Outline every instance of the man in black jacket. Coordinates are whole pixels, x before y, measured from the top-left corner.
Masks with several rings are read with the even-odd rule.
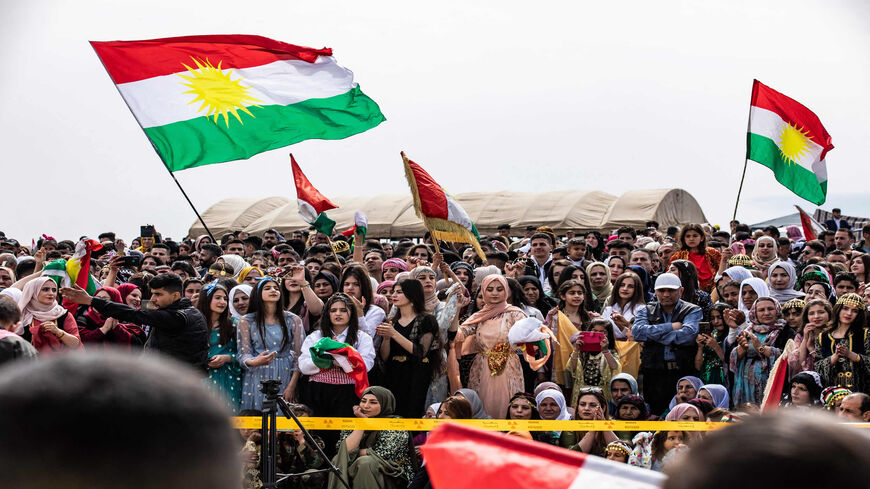
[[[682,377],[696,374],[694,360],[697,349],[696,339],[698,332],[698,324],[703,315],[701,308],[696,305],[681,300],[682,290],[680,278],[673,274],[665,273],[659,276],[655,283],[655,293],[658,301],[649,303],[636,314],[632,328],[632,334],[635,340],[643,343],[640,371],[643,375],[643,395],[655,414],[661,414],[667,409],[670,400],[676,392],[677,381]]]
[[[61,292],[64,298],[78,304],[88,305],[104,316],[115,318],[121,321],[150,326],[150,331],[145,347],[166,354],[205,372],[207,367],[207,355],[209,347],[209,331],[206,319],[192,304],[189,299],[182,297],[182,279],[174,273],[158,274],[150,281],[151,301],[157,308],[156,310],[139,310],[125,304],[117,303],[98,297],[92,297],[80,288],[62,288]]]

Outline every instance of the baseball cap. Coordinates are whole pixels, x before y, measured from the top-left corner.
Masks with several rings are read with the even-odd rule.
[[[662,289],[678,289],[682,287],[682,284],[679,277],[674,274],[668,273],[663,274],[659,275],[655,282],[655,290]]]

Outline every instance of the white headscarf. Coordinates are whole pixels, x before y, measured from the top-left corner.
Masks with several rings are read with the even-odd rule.
[[[242,318],[241,314],[237,311],[233,305],[234,297],[238,291],[246,295],[250,298],[252,290],[252,286],[247,284],[241,284],[236,286],[231,289],[228,297],[230,313],[233,318]]]
[[[742,294],[744,287],[747,286],[753,288],[759,298],[764,297],[770,297],[770,292],[767,285],[763,279],[755,277],[751,277],[742,281],[740,287],[738,300],[739,310],[749,314],[749,309],[743,304]]]
[[[556,419],[559,420],[570,420],[571,416],[566,407],[566,401],[564,395],[560,391],[553,389],[545,389],[537,394],[535,398],[536,405],[540,406],[541,402],[549,397],[554,400],[560,408],[560,412]],[[557,437],[561,435],[561,431],[554,431]]]
[[[21,325],[28,328],[35,319],[41,322],[55,320],[64,314],[66,310],[54,300],[49,306],[38,302],[37,297],[43,285],[49,281],[54,281],[50,276],[42,276],[30,281],[26,284],[18,301],[18,306],[21,312]]]
[[[234,278],[238,278],[242,270],[250,266],[241,256],[234,254],[226,254],[219,257],[227,264],[233,267],[234,274]]]
[[[775,299],[781,304],[783,304],[789,300],[796,298],[800,298],[805,296],[804,292],[794,290],[797,279],[795,267],[787,262],[779,261],[770,266],[768,273],[768,281],[770,296]],[[770,276],[775,268],[781,268],[788,274],[789,278],[788,285],[783,289],[775,289],[771,283],[770,285]]]
[[[724,271],[722,275],[727,275],[732,281],[736,281],[740,283],[749,278],[753,276],[750,271],[741,266],[732,266]]]

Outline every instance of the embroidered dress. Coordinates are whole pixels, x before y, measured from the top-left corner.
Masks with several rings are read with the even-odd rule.
[[[572,373],[574,380],[570,406],[576,406],[579,396],[580,390],[584,387],[600,387],[608,402],[609,402],[611,397],[610,388],[610,382],[613,376],[621,372],[621,365],[619,359],[619,353],[615,350],[610,350],[611,355],[617,361],[617,370],[611,370],[603,353],[604,352],[579,352],[574,370]]]
[[[238,334],[238,343],[240,347],[239,364],[247,370],[244,376],[240,409],[262,409],[263,394],[259,390],[261,380],[280,380],[280,391],[286,388],[293,374],[297,369],[297,362],[304,337],[304,333],[301,318],[287,311],[283,312],[289,335],[286,342],[282,347],[283,335],[281,325],[277,323],[263,325],[262,331],[256,324],[255,313],[247,314],[240,324]],[[271,364],[254,367],[247,366],[246,361],[255,357],[262,352],[278,352]]]
[[[834,386],[847,388],[855,392],[870,393],[870,350],[870,336],[865,328],[861,333],[856,334],[850,331],[841,339],[837,339],[829,332],[820,334],[818,338],[818,346],[815,351],[815,369],[819,374],[824,387],[830,387]],[[860,362],[853,362],[846,358],[842,357],[834,364],[831,359],[838,343],[844,343],[848,349],[861,357]]]
[[[712,348],[703,345],[702,356],[703,354],[703,363],[699,375],[704,384],[717,384],[726,385],[723,362]]]
[[[508,333],[513,324],[526,317],[523,313],[510,311],[473,325],[461,327],[480,353],[475,358],[470,370],[468,387],[479,394],[487,414],[494,419],[504,419],[505,409],[512,395],[517,392],[522,392],[524,385],[521,364],[518,356],[510,349]]]
[[[234,413],[238,412],[241,399],[242,383],[242,370],[237,360],[237,337],[235,332],[239,320],[232,318],[234,333],[226,344],[220,344],[220,332],[217,328],[210,330],[208,358],[218,355],[229,355],[231,360],[218,368],[208,370],[208,377],[206,381],[209,386],[221,393],[225,400],[229,409]]]
[[[409,483],[414,476],[415,470],[410,433],[406,431],[378,431],[375,435],[371,432],[365,432],[359,448],[349,452],[342,447],[346,438],[352,433],[348,430],[342,430],[338,444],[339,454],[334,462],[341,470],[343,465],[348,466],[344,471],[352,480],[352,487],[363,487],[367,489],[375,489],[379,487],[403,487]],[[376,464],[382,466],[376,470],[358,470],[357,466],[363,459],[367,459],[367,465]],[[367,455],[361,457],[358,450],[366,448]],[[396,486],[392,479],[396,479],[402,486]],[[378,482],[384,482],[385,486],[380,486]],[[346,453],[346,460],[341,460]],[[372,473],[378,474],[372,478]],[[338,484],[334,487],[343,487]]]

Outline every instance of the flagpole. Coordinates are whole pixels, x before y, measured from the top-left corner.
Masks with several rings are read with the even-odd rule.
[[[739,203],[740,196],[741,194],[748,162],[748,160],[744,160],[744,166],[742,175],[736,200],[735,205],[734,212],[732,217],[732,221],[736,220],[736,216]]]
[[[211,239],[214,244],[218,242],[195,207],[183,188],[180,184],[159,152],[153,142],[148,136],[144,129],[144,127],[136,114],[131,108],[113,79],[113,84],[130,112],[132,114],[145,135],[147,139],[165,167],[187,202]],[[111,80],[111,75],[105,65],[105,64],[91,43],[91,46],[110,78]]]
[[[746,157],[744,160],[744,166],[741,178],[732,218],[732,222],[736,220],[736,216],[743,185],[745,179],[745,175],[748,164],[748,160]],[[747,138],[749,133],[751,125],[751,117],[752,103],[750,103],[750,109],[747,122]],[[753,90],[755,85],[755,80],[753,80]]]

